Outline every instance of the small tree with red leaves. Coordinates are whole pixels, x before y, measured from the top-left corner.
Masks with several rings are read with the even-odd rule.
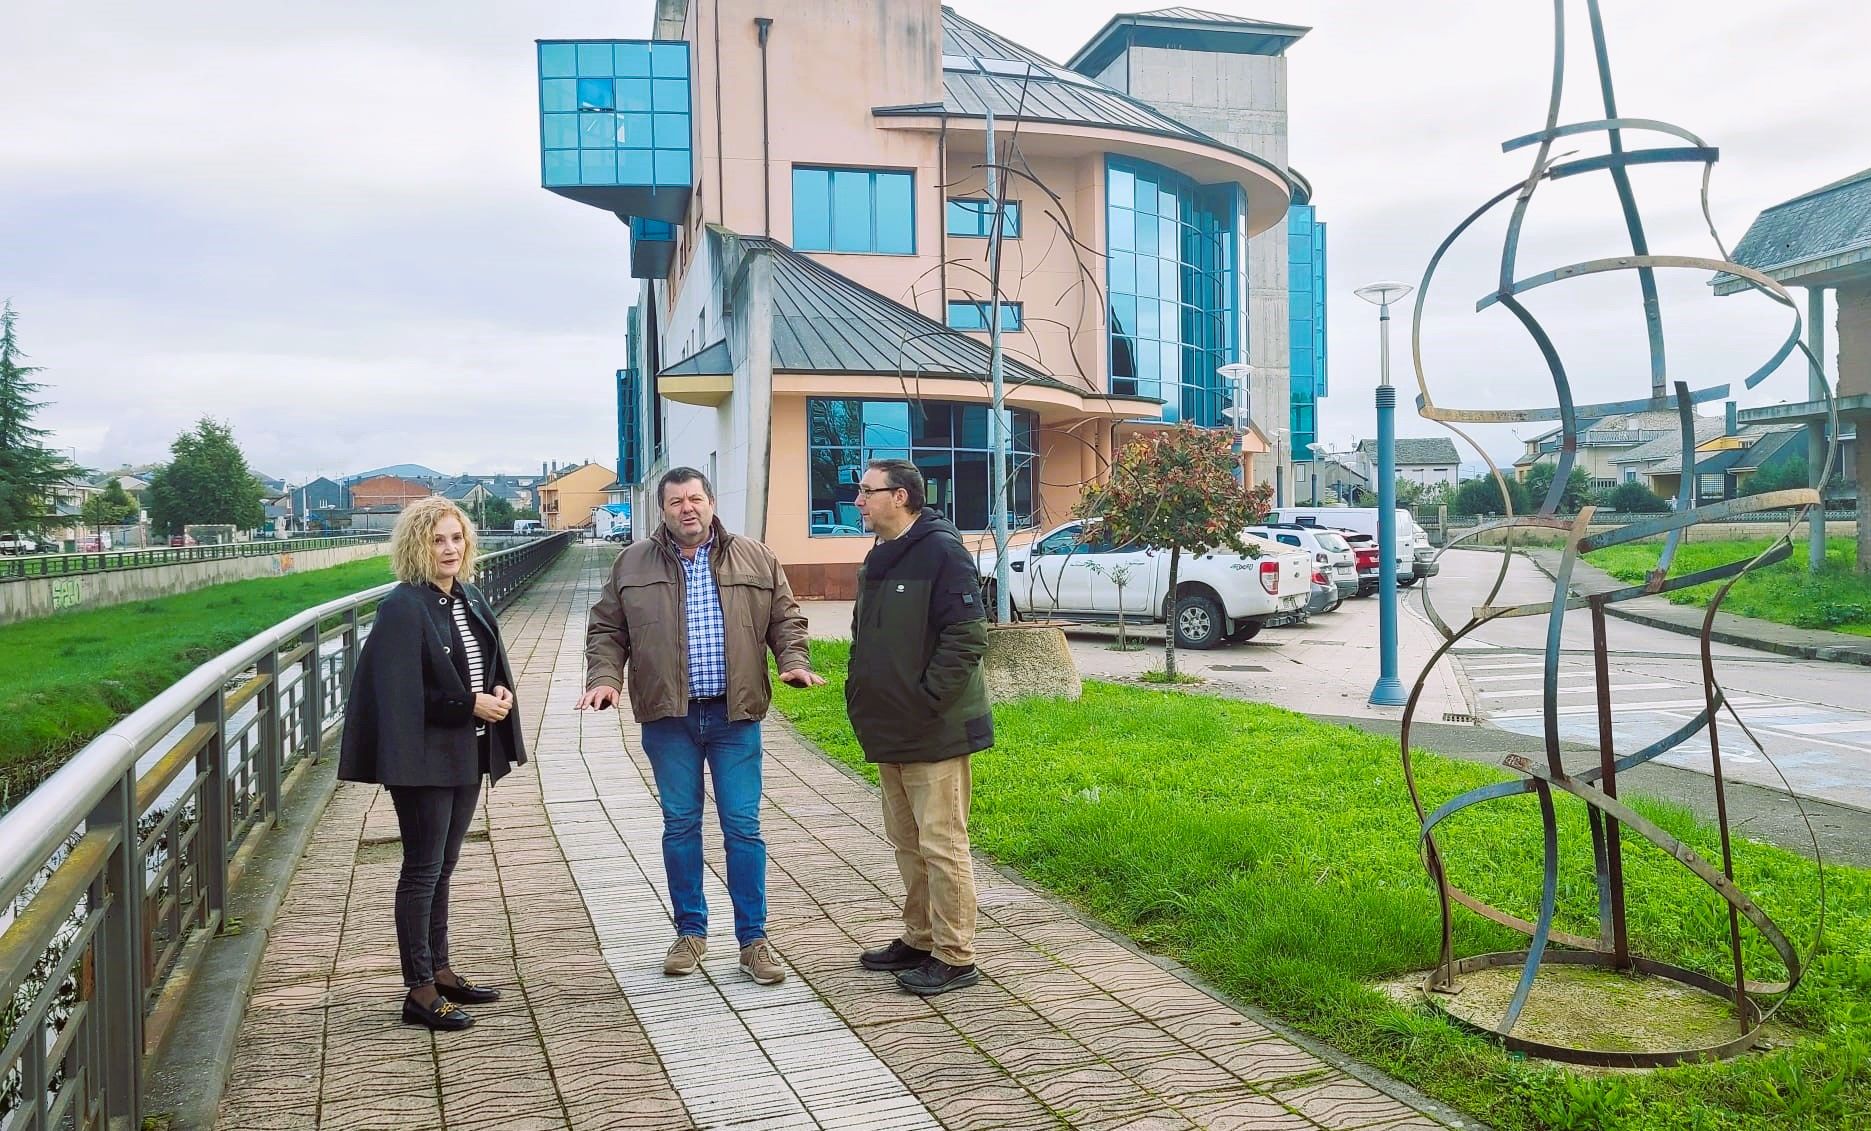
[[[1175,624],[1180,557],[1184,551],[1201,554],[1225,547],[1250,558],[1258,554],[1241,538],[1243,529],[1263,519],[1270,509],[1272,489],[1267,483],[1249,488],[1236,476],[1239,468],[1230,433],[1183,424],[1134,436],[1115,457],[1108,483],[1087,485],[1073,511],[1077,517],[1102,520],[1114,544],[1134,543],[1169,552],[1165,671],[1172,680],[1175,676]]]

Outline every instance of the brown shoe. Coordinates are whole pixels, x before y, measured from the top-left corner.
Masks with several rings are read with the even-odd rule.
[[[667,976],[681,976],[695,972],[706,952],[706,940],[700,936],[679,935],[666,953],[663,971]]]
[[[760,938],[740,949],[739,969],[759,985],[773,985],[784,981],[786,975],[784,969],[779,963],[777,954],[766,939]]]

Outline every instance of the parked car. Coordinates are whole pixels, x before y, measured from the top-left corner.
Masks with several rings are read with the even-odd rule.
[[[186,534],[176,534],[170,536],[169,543],[169,547],[191,547],[198,544],[196,540],[193,536]]]
[[[810,529],[811,535],[816,536],[841,535],[861,535],[866,532],[860,527],[846,524],[834,523],[812,523]]]
[[[1426,531],[1412,521],[1412,546],[1414,573],[1419,578],[1435,577],[1439,572],[1439,564],[1436,560],[1436,553],[1428,538]]]
[[[39,545],[34,539],[21,535],[0,536],[0,554],[29,554],[39,552]]]
[[[1336,584],[1322,571],[1315,569],[1312,574],[1308,611],[1309,616],[1318,616],[1335,611],[1343,603],[1344,597]]]
[[[1380,584],[1381,556],[1373,536],[1356,532],[1340,530],[1336,532],[1345,540],[1355,555],[1359,584],[1356,595],[1364,596],[1377,591]]]
[[[1177,597],[1172,603],[1168,590],[1169,553],[1153,548],[1113,545],[1096,519],[1063,524],[1028,545],[1009,549],[1010,605],[1020,616],[1041,613],[1086,622],[1115,623],[1121,607],[1126,620],[1172,624],[1178,646],[1201,650],[1250,639],[1265,628],[1302,621],[1307,615],[1312,567],[1311,555],[1266,540],[1246,540],[1261,556],[1245,558],[1227,549],[1208,554],[1185,554],[1180,558]],[[996,559],[991,548],[976,556],[987,599],[992,602]],[[1120,568],[1129,570],[1121,599],[1111,571]]]
[[[1333,507],[1279,507],[1269,516],[1271,521],[1363,533],[1375,539],[1378,532],[1379,509],[1375,508]],[[1415,523],[1409,511],[1399,507],[1395,512],[1397,517],[1396,543],[1394,549],[1398,582],[1402,586],[1413,585],[1417,579],[1414,540]]]
[[[1348,597],[1357,593],[1359,586],[1355,554],[1337,532],[1294,524],[1271,524],[1261,527],[1251,527],[1246,532],[1259,538],[1271,540],[1287,546],[1302,549],[1312,554],[1315,568],[1322,573]]]
[[[630,529],[615,529],[605,536],[605,540],[625,545],[630,545],[633,539]]]

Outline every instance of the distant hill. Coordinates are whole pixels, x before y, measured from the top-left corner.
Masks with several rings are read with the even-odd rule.
[[[339,482],[350,483],[377,476],[388,475],[406,479],[425,479],[440,480],[448,477],[426,466],[406,463],[376,468],[346,476]]]

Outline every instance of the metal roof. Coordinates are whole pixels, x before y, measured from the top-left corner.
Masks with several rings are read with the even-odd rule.
[[[1308,27],[1183,7],[1173,7],[1140,13],[1119,14],[1111,18],[1067,63],[1071,68],[1091,75],[1103,71],[1117,56],[1132,46],[1276,56],[1310,31]]]
[[[731,235],[745,254],[766,254],[772,261],[772,368],[774,372],[883,375],[911,377],[955,377],[986,381],[990,355],[987,344],[868,288],[771,238]],[[734,370],[728,343],[721,340],[662,370],[660,376],[728,375]],[[1004,378],[1009,384],[1045,386],[1087,395],[1091,391],[1053,378],[1010,356],[1004,359]],[[1115,396],[1110,399],[1157,404],[1152,398]]]
[[[1398,438],[1395,442],[1396,449],[1395,462],[1399,466],[1448,465],[1452,467],[1459,466],[1460,458],[1453,441],[1445,437],[1425,438]],[[1359,446],[1360,454],[1368,457],[1374,465],[1377,458],[1376,440],[1361,440]]]
[[[1762,211],[1734,249],[1732,260],[1786,282],[1871,258],[1871,168]],[[1720,275],[1713,281],[1718,293],[1733,293],[1747,286],[1732,275]]]
[[[1019,119],[1145,132],[1200,142],[1234,152],[1239,151],[1096,80],[1056,64],[1037,53],[959,15],[945,5],[942,61],[945,98],[941,104],[880,107],[873,112],[883,117],[944,113],[959,117],[984,117],[991,108],[996,118]]]
[[[658,376],[718,376],[731,375],[735,369],[729,344],[723,339],[707,346],[689,357],[679,360],[664,368]]]
[[[762,237],[740,237],[740,243],[746,251],[772,255],[773,367],[775,371],[953,376],[987,379],[990,352],[986,344],[863,286],[775,240]],[[1004,359],[1006,381],[1071,388],[1011,358]]]

